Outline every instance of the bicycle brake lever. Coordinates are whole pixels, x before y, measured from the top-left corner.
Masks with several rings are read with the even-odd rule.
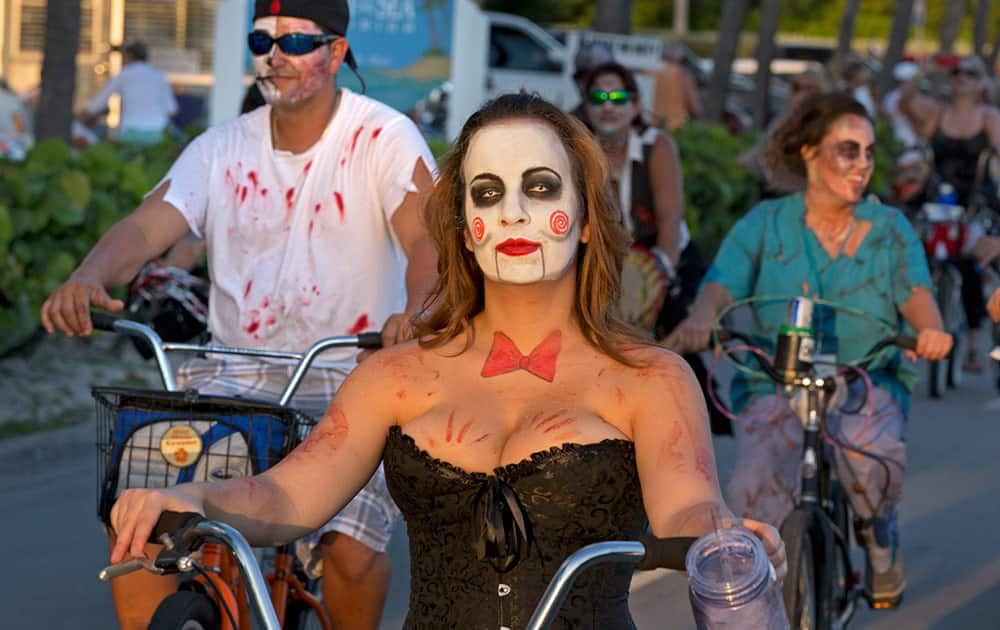
[[[154,565],[154,562],[146,558],[132,558],[132,559],[114,564],[106,567],[99,572],[98,579],[103,582],[108,582],[112,579],[143,569],[157,575],[161,575],[166,572],[162,569]]]

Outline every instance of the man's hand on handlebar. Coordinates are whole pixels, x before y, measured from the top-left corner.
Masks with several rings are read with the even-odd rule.
[[[116,535],[115,544],[109,557],[112,564],[124,560],[128,557],[142,557],[144,553],[144,546],[150,537],[162,512],[167,511],[204,513],[204,506],[183,490],[180,485],[165,489],[130,489],[123,492],[111,510],[111,525]]]
[[[390,316],[386,321],[381,332],[382,347],[386,347],[407,341],[413,338],[413,334],[412,321],[413,315],[406,313],[397,313]],[[378,350],[367,349],[359,353],[357,360],[359,363]]]
[[[917,341],[916,355],[924,359],[932,361],[946,358],[952,349],[953,343],[952,335],[943,331],[928,328],[918,332]]]
[[[42,324],[48,333],[53,333],[56,328],[68,335],[89,335],[93,330],[90,315],[90,307],[92,306],[112,312],[122,311],[124,304],[121,300],[112,299],[103,286],[92,278],[84,274],[74,274],[43,303],[40,313]]]

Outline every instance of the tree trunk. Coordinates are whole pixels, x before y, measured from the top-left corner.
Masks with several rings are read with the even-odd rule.
[[[838,34],[837,46],[831,66],[832,75],[836,78],[842,77],[846,62],[851,52],[851,44],[853,39],[857,15],[860,7],[860,0],[847,0],[844,11],[839,25]]]
[[[998,57],[1000,57],[1000,26],[997,27],[992,44],[992,49],[987,62],[987,70],[992,76],[996,76],[996,66],[998,61]]]
[[[41,92],[37,110],[35,135],[37,140],[53,137],[70,142],[73,116],[73,105],[76,77],[76,57],[79,47],[81,23],[81,0],[48,0],[46,11],[46,22],[44,36],[44,54],[41,72]]]
[[[603,32],[627,34],[631,33],[631,14],[632,0],[598,0],[594,15],[593,26],[595,30]]]
[[[758,32],[756,88],[753,101],[754,113],[753,118],[754,128],[760,130],[766,126],[770,111],[770,86],[771,76],[770,65],[775,53],[775,38],[778,28],[781,0],[761,0],[760,21]]]
[[[913,13],[914,0],[896,0],[896,10],[891,29],[889,41],[882,63],[882,68],[878,78],[876,102],[880,102],[883,96],[892,89],[893,82],[892,71],[895,65],[901,60],[907,39]]]
[[[723,7],[718,37],[713,58],[713,70],[708,84],[706,100],[705,119],[711,122],[721,122],[723,117],[724,109],[732,63],[736,53],[739,41],[739,36],[744,24],[748,9],[748,0],[726,0]]]
[[[965,0],[948,0],[945,6],[945,10],[940,27],[939,33],[940,41],[940,52],[950,54],[954,52],[954,45],[959,33],[966,9],[965,4]]]
[[[988,35],[988,31],[991,15],[990,5],[992,0],[978,0],[976,4],[973,25],[973,52],[977,55],[984,59],[988,56],[986,48]]]
[[[674,0],[673,13],[673,31],[676,36],[686,35],[689,31],[689,18],[690,14],[689,9],[689,0]]]

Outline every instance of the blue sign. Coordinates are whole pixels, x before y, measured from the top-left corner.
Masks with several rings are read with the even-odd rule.
[[[351,16],[347,35],[360,66],[364,68],[402,70],[420,61],[428,55],[448,55],[450,49],[451,31],[452,0],[353,0],[350,4]]]

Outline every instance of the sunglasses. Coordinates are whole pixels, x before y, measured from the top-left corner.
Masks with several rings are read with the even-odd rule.
[[[336,40],[339,36],[331,34],[321,34],[289,33],[275,38],[265,31],[256,30],[248,34],[247,40],[249,48],[253,55],[264,55],[269,53],[275,44],[285,55],[304,55],[332,41]]]
[[[952,77],[966,76],[967,77],[978,79],[982,76],[980,74],[977,70],[969,68],[956,68],[951,71]]]
[[[588,95],[589,103],[595,106],[600,106],[609,101],[616,106],[626,106],[633,98],[633,94],[625,90],[617,90],[607,91],[594,89]]]

